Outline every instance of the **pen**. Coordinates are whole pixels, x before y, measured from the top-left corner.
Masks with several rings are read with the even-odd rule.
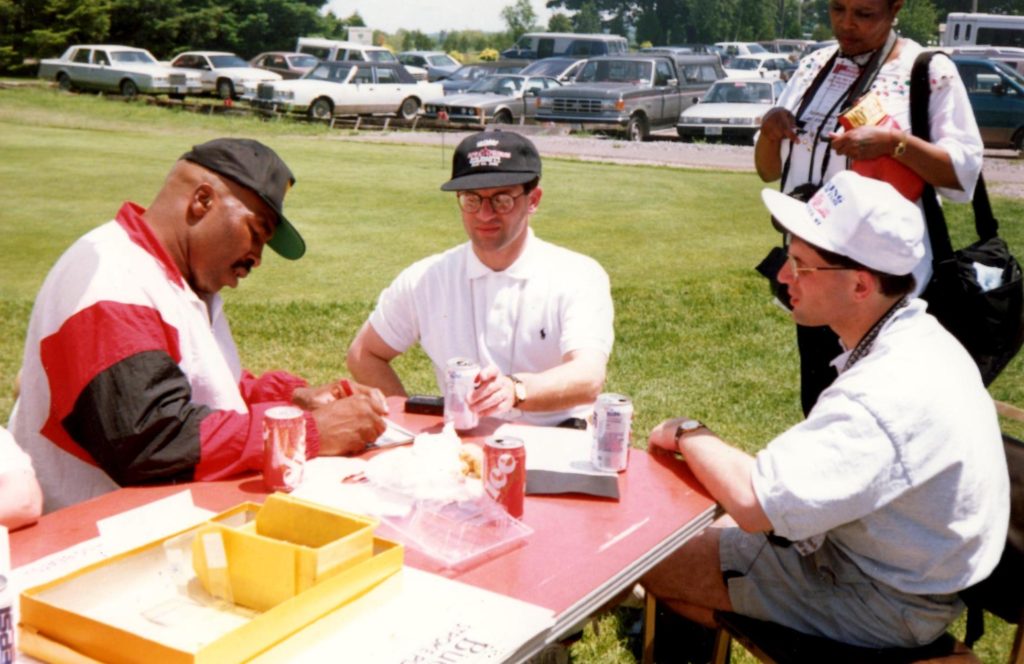
[[[342,389],[344,397],[349,397],[353,395],[353,391],[350,383],[348,379],[340,379],[340,385]]]

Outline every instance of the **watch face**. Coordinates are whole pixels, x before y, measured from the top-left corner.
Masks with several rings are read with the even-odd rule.
[[[681,423],[680,428],[684,431],[692,431],[698,429],[703,425],[699,421],[693,420],[687,420]]]

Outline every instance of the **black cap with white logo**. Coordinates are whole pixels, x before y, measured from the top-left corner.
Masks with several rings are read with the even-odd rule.
[[[452,179],[441,186],[443,191],[456,191],[497,188],[527,183],[541,175],[541,160],[536,148],[531,141],[519,134],[512,132],[495,130],[473,134],[464,139],[458,146],[453,157],[452,170]]]

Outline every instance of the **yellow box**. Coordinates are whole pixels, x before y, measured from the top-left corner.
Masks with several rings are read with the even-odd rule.
[[[150,543],[21,593],[21,650],[45,661],[68,662],[92,658],[103,662],[208,663],[247,661],[335,609],[354,600],[401,568],[404,554],[402,545],[372,537],[369,556],[327,569],[318,582],[261,613],[211,598],[190,571],[175,578],[168,552],[191,550],[191,546],[175,547],[203,529],[206,525]],[[211,522],[238,528],[260,513],[259,505],[247,503],[216,516]],[[292,529],[273,518],[279,538],[301,540]],[[191,579],[184,587],[179,580],[185,576]]]
[[[213,595],[249,608],[266,610],[343,570],[347,566],[367,559],[372,555],[374,530],[379,523],[376,519],[350,514],[304,501],[285,494],[273,494],[261,506],[251,503],[243,504],[202,525],[192,544],[192,564],[204,588]],[[245,523],[237,524],[236,514],[244,517]]]

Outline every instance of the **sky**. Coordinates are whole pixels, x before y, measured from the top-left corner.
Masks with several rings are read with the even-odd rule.
[[[501,17],[501,12],[504,7],[515,4],[515,0],[329,0],[323,11],[333,11],[339,18],[345,18],[358,11],[368,27],[390,33],[402,28],[409,30],[418,30],[430,34],[442,31],[475,29],[487,32],[504,31],[507,27]],[[536,14],[538,26],[545,27],[552,12],[545,7],[545,0],[530,0]]]

